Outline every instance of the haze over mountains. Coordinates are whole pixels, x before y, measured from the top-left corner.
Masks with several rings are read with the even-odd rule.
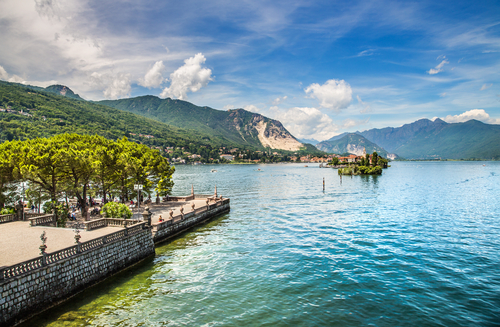
[[[440,119],[432,120],[424,119],[395,128],[390,127],[359,132],[341,134],[313,146],[299,141],[278,121],[242,109],[218,110],[207,107],[201,107],[185,101],[147,96],[117,100],[108,100],[96,102],[86,101],[73,92],[70,88],[62,85],[54,85],[44,88],[5,82],[0,82],[0,106],[13,108],[25,112],[21,115],[8,115],[4,109],[0,117],[0,141],[19,138],[46,136],[63,132],[96,133],[112,138],[117,138],[124,135],[131,137],[137,134],[154,136],[148,140],[141,140],[153,144],[183,144],[196,143],[217,146],[233,146],[252,149],[280,149],[290,151],[308,151],[313,152],[319,150],[331,153],[346,153],[361,154],[365,148],[368,153],[377,151],[382,157],[414,159],[500,159],[500,125],[486,124],[476,120],[472,120],[462,123],[447,123]]]

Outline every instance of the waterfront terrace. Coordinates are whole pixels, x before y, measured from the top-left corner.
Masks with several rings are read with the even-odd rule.
[[[166,240],[200,223],[225,212],[229,212],[229,199],[218,196],[216,192],[212,195],[195,195],[193,191],[191,195],[183,197],[171,197],[158,204],[150,204],[142,210],[142,219],[100,218],[85,222],[79,229],[59,228],[46,225],[55,224],[55,218],[50,215],[33,217],[28,221],[15,221],[15,215],[0,217],[0,244],[2,251],[0,251],[0,326],[10,325],[34,315],[121,270],[154,255],[154,244]]]

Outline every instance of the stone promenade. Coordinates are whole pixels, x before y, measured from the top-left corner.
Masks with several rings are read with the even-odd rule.
[[[0,266],[8,266],[38,257],[40,253],[39,247],[42,243],[39,236],[45,231],[47,239],[46,243],[47,247],[46,252],[50,253],[75,245],[75,231],[71,228],[59,228],[42,226],[30,227],[28,221],[16,221],[0,224]],[[152,217],[152,224],[157,223],[160,216],[164,219],[168,219],[170,210],[173,210],[173,216],[180,215],[180,208],[184,207],[184,215],[192,211],[191,205],[195,203],[195,208],[199,208],[206,205],[205,199],[195,199],[195,200],[172,202],[165,202],[158,204],[141,205],[141,207],[134,210],[134,213],[143,211],[147,205],[153,214]],[[80,242],[84,242],[104,236],[118,231],[118,227],[105,227],[89,231],[82,230],[84,225],[80,224],[80,233],[81,237]]]

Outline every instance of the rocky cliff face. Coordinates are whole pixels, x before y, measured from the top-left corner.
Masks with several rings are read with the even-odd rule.
[[[233,128],[237,130],[245,141],[250,141],[252,138],[259,142],[264,147],[269,147],[273,149],[276,149],[292,151],[298,151],[304,145],[293,137],[279,121],[270,119],[259,114],[249,112],[242,109],[235,110],[231,110],[227,120],[231,123]]]

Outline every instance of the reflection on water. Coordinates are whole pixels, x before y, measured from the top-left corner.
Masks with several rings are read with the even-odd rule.
[[[66,303],[29,322],[24,326],[102,326],[261,325],[354,326],[371,324],[381,326],[408,325],[493,325],[499,322],[500,292],[500,223],[499,219],[500,167],[499,163],[450,162],[398,162],[379,176],[343,177],[342,185],[336,171],[300,165],[216,166],[217,173],[209,173],[214,166],[177,166],[175,195],[188,194],[193,183],[196,193],[212,193],[216,184],[219,193],[231,198],[231,212],[157,247],[156,257],[83,292]],[[323,193],[323,177],[326,188]]]

